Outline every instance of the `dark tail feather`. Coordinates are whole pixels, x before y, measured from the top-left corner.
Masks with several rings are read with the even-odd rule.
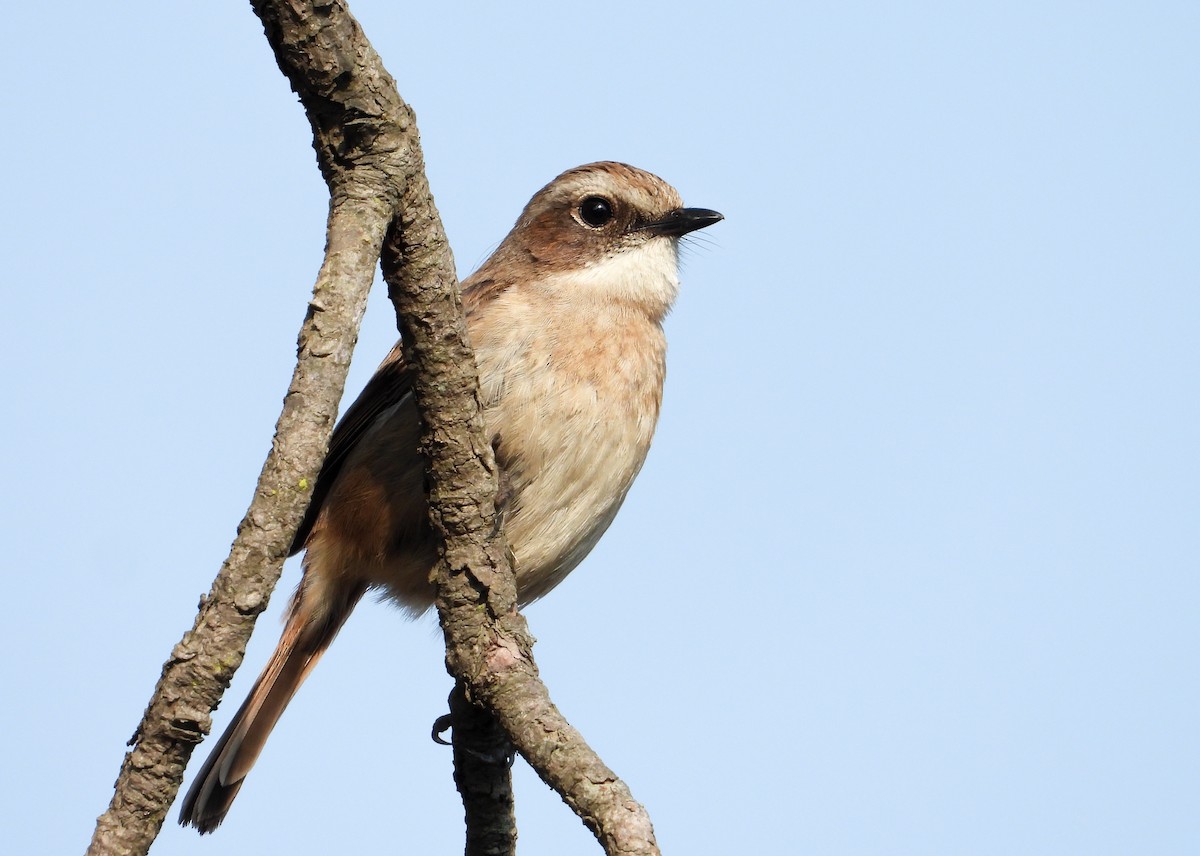
[[[203,834],[215,830],[225,818],[246,776],[262,750],[273,728],[291,699],[334,638],[364,591],[360,588],[347,596],[340,609],[334,610],[318,628],[312,628],[299,601],[294,605],[277,648],[232,721],[216,744],[183,800],[179,820],[181,825],[193,825]]]

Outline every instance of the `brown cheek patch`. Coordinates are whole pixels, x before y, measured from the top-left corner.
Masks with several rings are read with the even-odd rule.
[[[524,236],[523,249],[537,265],[540,272],[547,273],[577,269],[584,254],[597,252],[595,248],[602,244],[600,233],[591,233],[574,221],[569,212],[562,209],[541,211],[531,222]]]

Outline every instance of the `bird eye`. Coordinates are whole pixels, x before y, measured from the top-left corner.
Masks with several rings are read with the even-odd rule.
[[[610,221],[614,216],[611,203],[607,199],[597,196],[590,196],[582,200],[579,206],[579,214],[584,223],[595,228],[601,227]]]

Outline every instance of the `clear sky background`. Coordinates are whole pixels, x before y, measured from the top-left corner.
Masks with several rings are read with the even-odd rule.
[[[463,276],[490,253],[532,193],[566,167],[619,158],[664,176],[693,204],[727,215],[685,249],[682,296],[668,323],[670,371],[661,426],[647,465],[610,533],[570,580],[528,612],[542,672],[558,704],[647,805],[668,854],[1192,854],[1200,852],[1200,346],[1200,6],[1193,2],[639,3],[445,6],[358,0],[353,8],[418,117],[430,179]],[[3,582],[0,824],[6,853],[82,853],[157,676],[224,557],[252,491],[290,375],[296,335],[322,254],[326,200],[307,125],[246,3],[17,4],[6,12],[3,108],[4,407]],[[449,690],[435,624],[364,604],[286,714],[223,827],[207,839],[168,823],[154,854],[461,853],[461,810],[446,751],[427,738]],[[573,814],[518,761],[515,778],[523,855],[600,852]],[[215,723],[222,729],[276,642],[279,613],[299,573],[293,561]],[[348,389],[356,394],[396,336],[383,289],[374,293]]]

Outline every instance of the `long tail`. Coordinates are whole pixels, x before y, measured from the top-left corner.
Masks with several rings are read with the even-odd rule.
[[[247,774],[254,764],[285,708],[334,638],[364,592],[363,586],[348,592],[318,621],[313,623],[310,611],[303,608],[303,584],[295,598],[281,638],[270,660],[231,722],[216,744],[183,800],[179,820],[181,826],[191,824],[203,834],[215,830],[225,818]]]

